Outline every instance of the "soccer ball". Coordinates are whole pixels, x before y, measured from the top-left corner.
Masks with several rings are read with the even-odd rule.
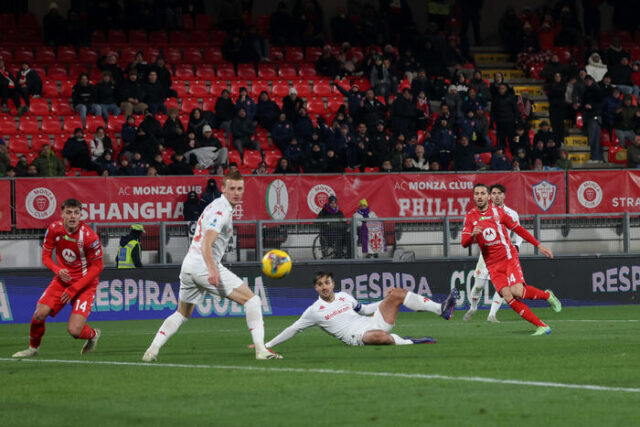
[[[290,256],[282,250],[274,249],[265,254],[262,259],[262,270],[264,274],[273,279],[279,279],[287,275],[291,271],[292,263]]]

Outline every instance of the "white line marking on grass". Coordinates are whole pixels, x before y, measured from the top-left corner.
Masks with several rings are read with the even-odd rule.
[[[640,393],[640,388],[615,387],[585,384],[576,384],[549,382],[514,380],[480,377],[453,376],[432,374],[419,374],[384,372],[340,370],[328,369],[285,368],[246,366],[220,365],[188,364],[156,363],[103,361],[76,360],[34,359],[0,358],[0,361],[20,363],[42,363],[65,364],[122,366],[137,366],[171,368],[210,369],[219,370],[230,370],[272,372],[301,373],[330,374],[341,374],[363,376],[434,380],[456,381],[529,386],[548,388],[557,388],[612,392],[616,391],[632,393]]]

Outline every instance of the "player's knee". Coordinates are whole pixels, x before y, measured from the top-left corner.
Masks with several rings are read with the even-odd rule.
[[[387,293],[386,297],[392,299],[397,299],[403,301],[406,296],[408,291],[404,289],[392,287],[387,292]]]
[[[46,309],[37,308],[35,312],[34,311],[33,319],[39,322],[41,322],[45,321],[48,315],[48,310]]]
[[[68,333],[69,333],[72,337],[77,338],[79,337],[82,331],[84,325],[81,325],[69,324],[67,328]]]

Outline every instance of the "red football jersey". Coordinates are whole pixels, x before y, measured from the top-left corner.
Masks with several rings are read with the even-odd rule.
[[[477,207],[470,210],[465,217],[465,223],[463,233],[463,240],[470,237],[475,226],[480,226],[482,229],[482,233],[475,235],[473,239],[479,246],[486,264],[491,265],[517,256],[517,252],[510,239],[508,230],[513,229],[519,225],[501,208],[489,204],[486,211],[480,212]]]
[[[56,252],[56,257],[59,266],[66,268],[74,281],[86,276],[89,265],[94,261],[102,258],[103,254],[101,243],[97,234],[88,226],[81,221],[76,232],[70,234],[66,232],[62,220],[54,222],[48,227],[43,244],[43,252],[49,252],[49,257],[55,248]]]

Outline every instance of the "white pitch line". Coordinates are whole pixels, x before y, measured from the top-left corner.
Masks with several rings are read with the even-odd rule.
[[[268,372],[328,374],[338,374],[377,377],[384,377],[414,379],[455,381],[485,383],[541,387],[546,388],[557,388],[613,392],[640,393],[640,388],[613,387],[587,384],[576,384],[549,382],[499,379],[495,378],[455,376],[432,374],[420,374],[385,372],[338,370],[330,369],[281,368],[273,367],[240,366],[226,365],[184,364],[105,361],[69,360],[45,359],[30,359],[0,358],[0,361],[19,363],[41,363],[120,366],[138,366],[151,367],[205,369],[251,371]]]

